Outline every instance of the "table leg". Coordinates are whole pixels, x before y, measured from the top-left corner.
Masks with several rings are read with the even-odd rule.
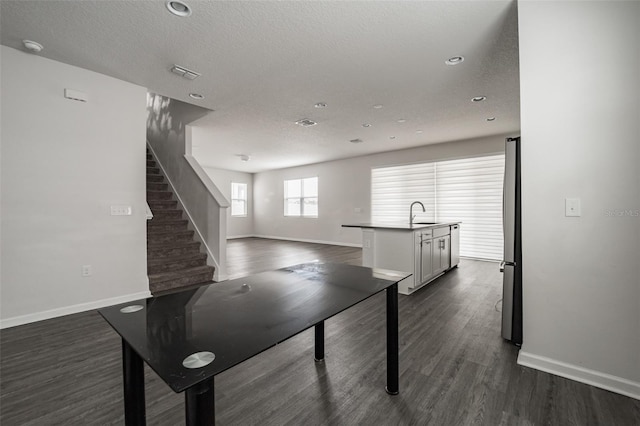
[[[324,320],[315,325],[315,362],[324,362]]]
[[[387,381],[386,392],[392,395],[397,395],[399,392],[399,354],[398,321],[398,284],[394,285],[386,289],[387,309]]]
[[[123,375],[124,397],[125,425],[130,426],[146,425],[145,395],[144,372],[143,360],[131,347],[123,338],[122,343]]]
[[[194,426],[215,425],[214,381],[213,377],[210,379],[195,385],[185,391],[186,426]]]

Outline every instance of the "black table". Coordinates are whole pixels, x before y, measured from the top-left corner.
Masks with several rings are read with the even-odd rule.
[[[315,327],[315,360],[321,362],[324,358],[324,321],[352,306],[386,289],[387,319],[387,393],[395,395],[399,389],[398,350],[398,308],[397,283],[409,275],[405,273],[341,264],[306,263],[239,279],[204,286],[199,288],[100,309],[100,313],[122,338],[125,416],[126,425],[142,425],[146,423],[143,360],[176,392],[185,391],[187,425],[214,424],[214,376],[311,327]]]

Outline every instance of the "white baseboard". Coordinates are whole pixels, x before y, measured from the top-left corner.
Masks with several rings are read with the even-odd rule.
[[[330,241],[309,239],[295,238],[291,238],[278,236],[260,235],[254,235],[253,237],[269,239],[283,240],[288,241],[306,242],[311,243],[332,245],[352,247],[362,248],[362,244],[347,243]]]
[[[521,351],[519,353],[517,363],[521,365],[573,380],[640,400],[640,383],[612,375],[566,363],[549,358]]]
[[[104,299],[73,305],[35,313],[8,318],[0,320],[0,329],[8,328],[26,324],[58,317],[82,312],[137,300],[144,299],[151,297],[151,293],[147,290],[142,292]]]
[[[237,239],[248,238],[256,237],[256,235],[251,234],[249,235],[241,235],[227,236],[227,240],[233,239]]]

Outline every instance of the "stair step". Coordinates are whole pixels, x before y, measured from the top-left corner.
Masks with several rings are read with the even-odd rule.
[[[202,266],[173,272],[169,272],[149,275],[150,289],[152,293],[169,290],[177,288],[201,284],[212,283],[212,279],[214,270],[213,266]]]
[[[148,203],[153,213],[155,214],[156,210],[175,209],[177,208],[177,201],[175,200],[161,200],[147,199],[147,203]]]
[[[172,192],[168,191],[161,191],[151,190],[147,189],[146,195],[147,197],[147,201],[152,200],[170,200],[172,197]]]
[[[147,230],[148,234],[151,232],[158,232],[186,230],[189,222],[185,219],[168,219],[162,218],[162,220],[158,220],[158,217],[154,216],[152,220],[147,221]]]
[[[152,209],[153,217],[152,222],[155,221],[166,220],[177,219],[181,219],[183,211],[180,209],[158,209],[154,211]]]
[[[164,182],[164,176],[157,174],[159,175],[151,175],[147,174],[146,179],[147,183],[152,182],[156,183],[160,183]]]
[[[152,232],[147,234],[147,240],[149,244],[172,243],[178,243],[189,242],[193,241],[194,230],[183,230],[177,231],[173,230],[173,231],[156,232]]]
[[[167,183],[153,182],[147,182],[146,187],[147,191],[164,191],[168,190],[168,185]]]
[[[198,253],[167,259],[160,259],[148,260],[147,265],[147,274],[157,274],[165,272],[174,271],[206,265],[207,255],[203,253]]]
[[[147,258],[153,260],[162,258],[169,259],[190,254],[195,254],[200,252],[200,242],[194,241],[188,241],[190,242],[170,243],[161,243],[147,242]]]
[[[147,167],[154,168],[158,167],[157,166],[155,161],[151,159],[148,158],[146,162]]]
[[[157,167],[151,167],[147,166],[146,171],[147,175],[156,175],[160,173],[160,169]]]
[[[147,152],[146,156],[147,160],[153,160],[153,156],[147,151]]]

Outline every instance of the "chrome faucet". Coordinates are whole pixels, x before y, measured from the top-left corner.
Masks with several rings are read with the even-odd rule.
[[[411,227],[413,225],[413,221],[415,217],[412,212],[413,210],[414,205],[419,204],[422,208],[423,212],[426,212],[426,210],[423,204],[424,203],[422,203],[418,201],[415,201],[411,204],[410,209],[410,218],[409,223]]]

